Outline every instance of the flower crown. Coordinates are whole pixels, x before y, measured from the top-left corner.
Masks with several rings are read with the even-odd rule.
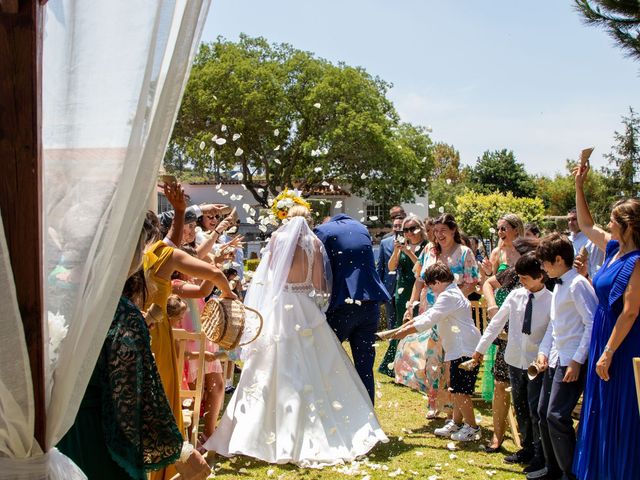
[[[301,192],[297,190],[291,190],[285,189],[274,199],[271,208],[272,212],[278,219],[283,220],[287,217],[289,209],[297,204],[305,207],[311,212],[311,207],[309,203],[304,200],[301,196]]]

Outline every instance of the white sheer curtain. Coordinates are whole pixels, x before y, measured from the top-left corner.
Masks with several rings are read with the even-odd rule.
[[[33,399],[24,336],[15,297],[4,236],[0,229],[0,301],[3,306],[0,328],[0,479],[75,478],[64,458],[52,449],[72,424],[117,304],[149,196],[154,192],[156,175],[173,125],[188,73],[207,16],[210,0],[102,0],[89,2],[81,0],[48,0],[46,14],[43,62],[43,90],[45,303],[47,310],[65,322],[50,322],[49,341],[61,338],[56,362],[52,364],[47,381],[47,442],[44,454],[33,438]]]

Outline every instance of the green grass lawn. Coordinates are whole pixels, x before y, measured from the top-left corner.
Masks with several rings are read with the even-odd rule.
[[[346,478],[375,479],[399,478],[404,479],[522,479],[521,467],[504,464],[504,454],[487,454],[479,447],[491,438],[491,406],[481,400],[475,399],[476,416],[482,415],[482,441],[470,443],[456,443],[456,451],[449,450],[450,440],[437,438],[433,435],[433,429],[444,424],[444,419],[426,420],[426,397],[419,393],[395,384],[391,378],[376,373],[376,381],[383,396],[376,399],[376,413],[390,441],[386,444],[379,444],[364,458],[355,464],[317,469],[301,469],[291,465],[272,465],[246,457],[237,457],[232,460],[210,454],[208,460],[214,468],[216,478],[230,479],[234,478],[283,479],[306,479],[310,480]],[[508,453],[516,450],[509,435],[503,446]],[[384,354],[387,345],[381,342],[377,355],[377,364]],[[481,383],[479,378],[477,388]]]

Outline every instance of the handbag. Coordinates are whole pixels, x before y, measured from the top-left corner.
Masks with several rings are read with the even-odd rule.
[[[208,339],[217,344],[226,350],[232,350],[239,346],[244,346],[256,340],[261,332],[263,324],[263,316],[256,310],[246,306],[240,301],[236,299],[212,298],[206,304],[200,316],[202,331]],[[241,344],[239,342],[245,329],[246,311],[252,312],[259,318],[259,326],[256,333],[252,339]]]

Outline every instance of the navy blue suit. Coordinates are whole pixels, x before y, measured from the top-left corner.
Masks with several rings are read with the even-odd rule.
[[[393,253],[394,247],[394,235],[386,236],[382,239],[378,253],[378,258],[376,264],[376,269],[380,278],[388,291],[391,295],[391,300],[385,303],[385,310],[388,330],[395,327],[395,316],[396,318],[394,296],[396,285],[396,281],[397,275],[389,273],[388,263]]]
[[[356,369],[373,402],[374,394],[373,366],[375,355],[374,345],[379,315],[379,303],[390,301],[390,295],[380,279],[375,267],[371,238],[365,226],[344,214],[339,214],[326,223],[316,227],[315,232],[324,245],[330,261],[333,276],[332,293],[326,319],[340,341],[349,340]]]

